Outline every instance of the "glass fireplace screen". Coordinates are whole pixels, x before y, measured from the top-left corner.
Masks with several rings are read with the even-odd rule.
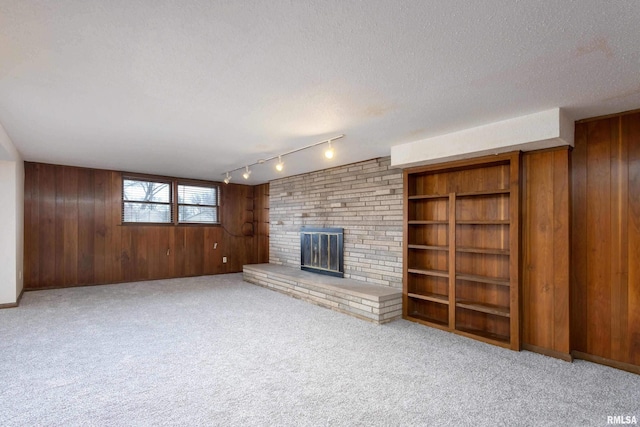
[[[300,235],[301,257],[301,269],[305,270],[334,276],[343,277],[343,228],[305,228],[301,229]]]

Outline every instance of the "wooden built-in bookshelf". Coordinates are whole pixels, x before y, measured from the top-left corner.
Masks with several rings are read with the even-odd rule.
[[[518,152],[493,156],[409,169],[404,172],[405,191],[403,316],[407,319],[515,350],[520,349],[518,300],[519,282],[519,170],[520,156]]]

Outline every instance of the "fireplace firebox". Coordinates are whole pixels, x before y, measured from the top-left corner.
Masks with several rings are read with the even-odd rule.
[[[320,228],[302,227],[300,233],[301,263],[301,269],[304,270],[327,275],[339,277],[344,277],[343,256],[343,228]]]

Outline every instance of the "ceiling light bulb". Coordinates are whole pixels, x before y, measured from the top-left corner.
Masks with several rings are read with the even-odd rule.
[[[334,155],[334,151],[331,145],[331,141],[329,139],[328,143],[329,147],[327,149],[324,154],[327,159],[332,159]]]
[[[226,176],[223,181],[225,184],[229,184],[229,183],[231,179],[231,177],[228,171],[226,174]]]
[[[251,171],[250,171],[248,166],[246,166],[246,169],[244,173],[243,172],[243,177],[245,180],[249,179],[250,175],[251,175]]]
[[[276,165],[276,169],[279,173],[280,172],[282,171],[284,167],[284,163],[282,161],[281,156],[278,156],[278,158],[279,162]]]

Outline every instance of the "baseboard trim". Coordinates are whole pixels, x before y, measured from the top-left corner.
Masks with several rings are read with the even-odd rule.
[[[550,349],[529,344],[522,343],[522,349],[541,354],[546,356],[556,358],[568,362],[573,362],[573,356],[569,353],[565,353]]]
[[[15,303],[10,303],[0,304],[0,309],[13,308],[18,307],[18,303],[17,302]]]
[[[18,307],[24,293],[24,289],[23,288],[19,295],[16,302],[14,303],[12,303],[0,304],[0,309],[10,308],[14,308]]]
[[[588,361],[608,366],[640,375],[640,366],[614,360],[573,350],[571,354],[575,359],[579,359]]]

